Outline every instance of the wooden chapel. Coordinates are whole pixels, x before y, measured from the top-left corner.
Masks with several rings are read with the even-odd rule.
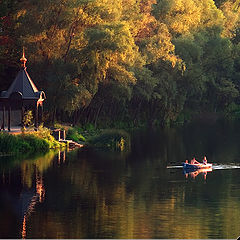
[[[5,130],[6,121],[8,130],[11,131],[11,112],[14,110],[19,110],[21,113],[21,123],[23,127],[23,119],[25,110],[32,110],[33,112],[35,130],[37,130],[39,123],[42,122],[43,110],[43,102],[46,98],[44,91],[39,91],[31,79],[26,69],[26,64],[27,60],[25,57],[25,53],[23,49],[23,54],[21,60],[20,58],[21,64],[21,68],[16,77],[8,89],[8,90],[0,92],[0,111],[2,111],[2,117],[1,130]],[[7,122],[6,120],[6,112],[8,112]]]

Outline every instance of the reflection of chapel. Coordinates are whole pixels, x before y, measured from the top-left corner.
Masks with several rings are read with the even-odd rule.
[[[39,124],[42,120],[43,110],[43,102],[46,98],[44,91],[38,91],[38,90],[28,74],[26,70],[26,66],[27,59],[26,60],[24,50],[23,55],[21,59],[20,58],[21,64],[21,69],[18,73],[15,79],[7,91],[0,92],[0,110],[2,113],[0,117],[0,126],[4,131],[7,124],[8,131],[11,131],[11,126],[21,126],[23,123],[24,112],[27,110],[32,110],[33,114],[35,129],[37,128]]]

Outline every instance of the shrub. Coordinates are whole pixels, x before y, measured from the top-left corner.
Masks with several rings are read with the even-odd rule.
[[[18,136],[22,139],[19,140],[23,140],[27,145],[28,143],[31,149],[30,150],[30,151],[43,152],[47,152],[49,149],[49,144],[45,139],[37,137],[37,136],[30,134],[28,135],[20,135]]]
[[[91,132],[95,131],[96,129],[94,125],[90,123],[87,123],[85,127],[86,131]]]
[[[33,126],[33,115],[31,110],[30,110],[28,111],[27,111],[24,113],[23,120],[24,127],[29,127]]]
[[[85,142],[86,140],[84,136],[79,132],[83,130],[80,128],[69,128],[67,132],[67,136],[66,134],[67,139],[70,139],[76,142],[83,141]]]
[[[17,148],[15,149],[17,153],[24,153],[33,152],[33,149],[30,145],[30,143],[23,141],[19,141],[17,145]]]
[[[240,119],[240,105],[234,103],[230,103],[232,104],[229,104],[226,108],[224,112],[224,115],[226,119]]]
[[[6,133],[0,133],[0,153],[4,153],[2,154],[8,153],[12,153],[15,148],[16,148],[18,141],[18,139],[16,137]]]
[[[122,130],[112,129],[114,130],[105,130],[97,136],[93,137],[88,140],[88,144],[89,146],[93,146],[99,148],[115,150],[120,151],[127,150],[130,146],[130,137],[128,133]]]
[[[52,149],[59,148],[63,146],[64,144],[59,143],[51,134],[51,130],[42,126],[39,126],[38,131],[34,133],[34,135],[45,140],[49,145],[49,148]]]
[[[20,154],[24,153],[43,152],[47,152],[49,149],[49,144],[45,140],[33,135],[12,135],[5,133],[1,133],[0,136],[0,153],[5,154],[16,154],[20,153]]]

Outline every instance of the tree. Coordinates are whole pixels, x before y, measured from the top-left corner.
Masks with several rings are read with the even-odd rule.
[[[153,10],[153,14],[157,20],[166,24],[170,32],[174,37],[178,37],[179,35],[188,34],[195,32],[203,28],[209,28],[215,26],[222,26],[224,19],[222,12],[216,7],[213,0],[200,0],[202,1],[194,0],[190,0],[186,1],[180,0],[174,1],[176,0],[157,0],[157,2],[154,6]]]
[[[224,15],[226,20],[224,26],[223,34],[222,34],[224,37],[233,38],[237,35],[237,29],[239,28],[240,24],[240,8],[236,7],[236,1],[234,1],[228,0],[230,1],[225,1],[225,2],[221,4],[220,8],[222,11]]]

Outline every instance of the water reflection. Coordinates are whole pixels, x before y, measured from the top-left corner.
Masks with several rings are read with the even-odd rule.
[[[29,202],[28,206],[27,204],[24,210],[24,214],[22,226],[22,234],[21,232],[22,239],[25,239],[27,235],[27,221],[31,214],[34,210],[36,204],[38,203],[42,203],[44,200],[45,192],[45,188],[44,188],[42,175],[37,170],[35,180],[36,188],[35,193],[31,198],[29,201]],[[22,191],[21,196],[23,199],[24,192],[23,193]]]
[[[6,162],[2,161],[0,165],[0,168],[2,176],[0,179],[0,188],[1,190],[0,201],[2,205],[2,208],[0,208],[1,215],[0,224],[0,236],[8,238],[19,238],[19,234],[23,239],[27,237],[27,230],[28,220],[31,216],[31,215],[35,210],[37,204],[43,203],[45,196],[45,191],[43,175],[46,170],[51,166],[55,153],[51,152],[46,155],[33,159],[28,159],[24,160],[20,159],[14,159],[8,158]],[[9,232],[3,228],[7,225],[7,229],[12,229]],[[6,207],[9,212],[1,211]],[[4,219],[8,219],[6,223],[4,223]]]
[[[170,171],[162,166],[157,160],[149,159],[139,164],[131,163],[126,158],[115,160],[114,156],[109,156],[91,152],[77,152],[66,156],[66,161],[58,171],[52,168],[51,173],[45,180],[45,184],[48,188],[45,208],[35,213],[31,219],[31,226],[29,234],[33,238],[39,237],[60,238],[221,238],[233,238],[238,234],[239,228],[238,222],[240,215],[238,211],[233,211],[226,206],[234,205],[236,209],[240,209],[239,198],[235,199],[234,195],[240,194],[239,189],[234,188],[240,184],[236,180],[235,172],[227,172],[226,176],[222,175],[221,171],[212,172],[207,182],[203,183],[200,179],[193,182],[185,181],[181,169],[175,169]],[[236,221],[231,222],[231,231],[229,230],[230,218],[234,217]],[[41,221],[41,226],[37,225]]]
[[[23,204],[25,205],[23,211],[24,213],[22,225],[22,229],[21,236],[24,240],[27,236],[27,226],[28,220],[33,212],[34,212],[35,208],[38,203],[43,203],[45,197],[45,193],[46,191],[44,186],[43,177],[43,172],[48,169],[53,161],[54,153],[51,153],[43,157],[35,159],[35,161],[23,161],[21,165],[22,173],[22,180],[23,184],[26,184],[28,188],[27,190],[27,195],[29,195],[30,190],[33,194],[29,196],[27,200],[25,196],[26,192],[22,191],[20,197],[24,203]],[[66,160],[66,152],[64,151],[58,151],[58,155],[57,153],[58,158],[57,160],[58,164],[64,163]],[[35,189],[33,191],[32,186],[35,185]],[[33,176],[35,171],[35,177]]]
[[[174,129],[167,132],[136,133],[131,144],[132,150],[128,153],[110,153],[87,150],[74,151],[69,153],[58,153],[9,165],[0,164],[1,175],[0,180],[0,238],[79,238],[115,238],[119,239],[148,238],[190,238],[194,239],[211,238],[237,238],[240,231],[240,189],[239,168],[214,170],[215,164],[212,172],[207,172],[207,179],[199,172],[193,177],[190,172],[187,180],[182,172],[182,168],[165,168],[170,165],[179,165],[185,158],[192,158],[191,154],[201,156],[206,153],[210,161],[221,165],[229,166],[229,162],[233,163],[239,161],[240,151],[236,138],[226,134],[225,145],[220,141],[214,145],[207,141],[200,145],[198,141],[206,138],[206,132],[195,130],[198,135],[190,138],[182,129],[178,130]],[[227,162],[226,158],[228,152],[235,152]],[[220,153],[224,155],[224,160],[218,158]],[[198,143],[194,142],[194,138]]]
[[[58,162],[59,166],[60,164],[65,162],[66,160],[66,151],[58,151]]]
[[[187,179],[188,177],[189,176],[194,179],[200,174],[201,175],[205,178],[203,179],[206,180],[207,174],[208,172],[212,172],[212,168],[207,168],[209,169],[201,169],[195,170],[185,169],[184,168],[183,173]]]

